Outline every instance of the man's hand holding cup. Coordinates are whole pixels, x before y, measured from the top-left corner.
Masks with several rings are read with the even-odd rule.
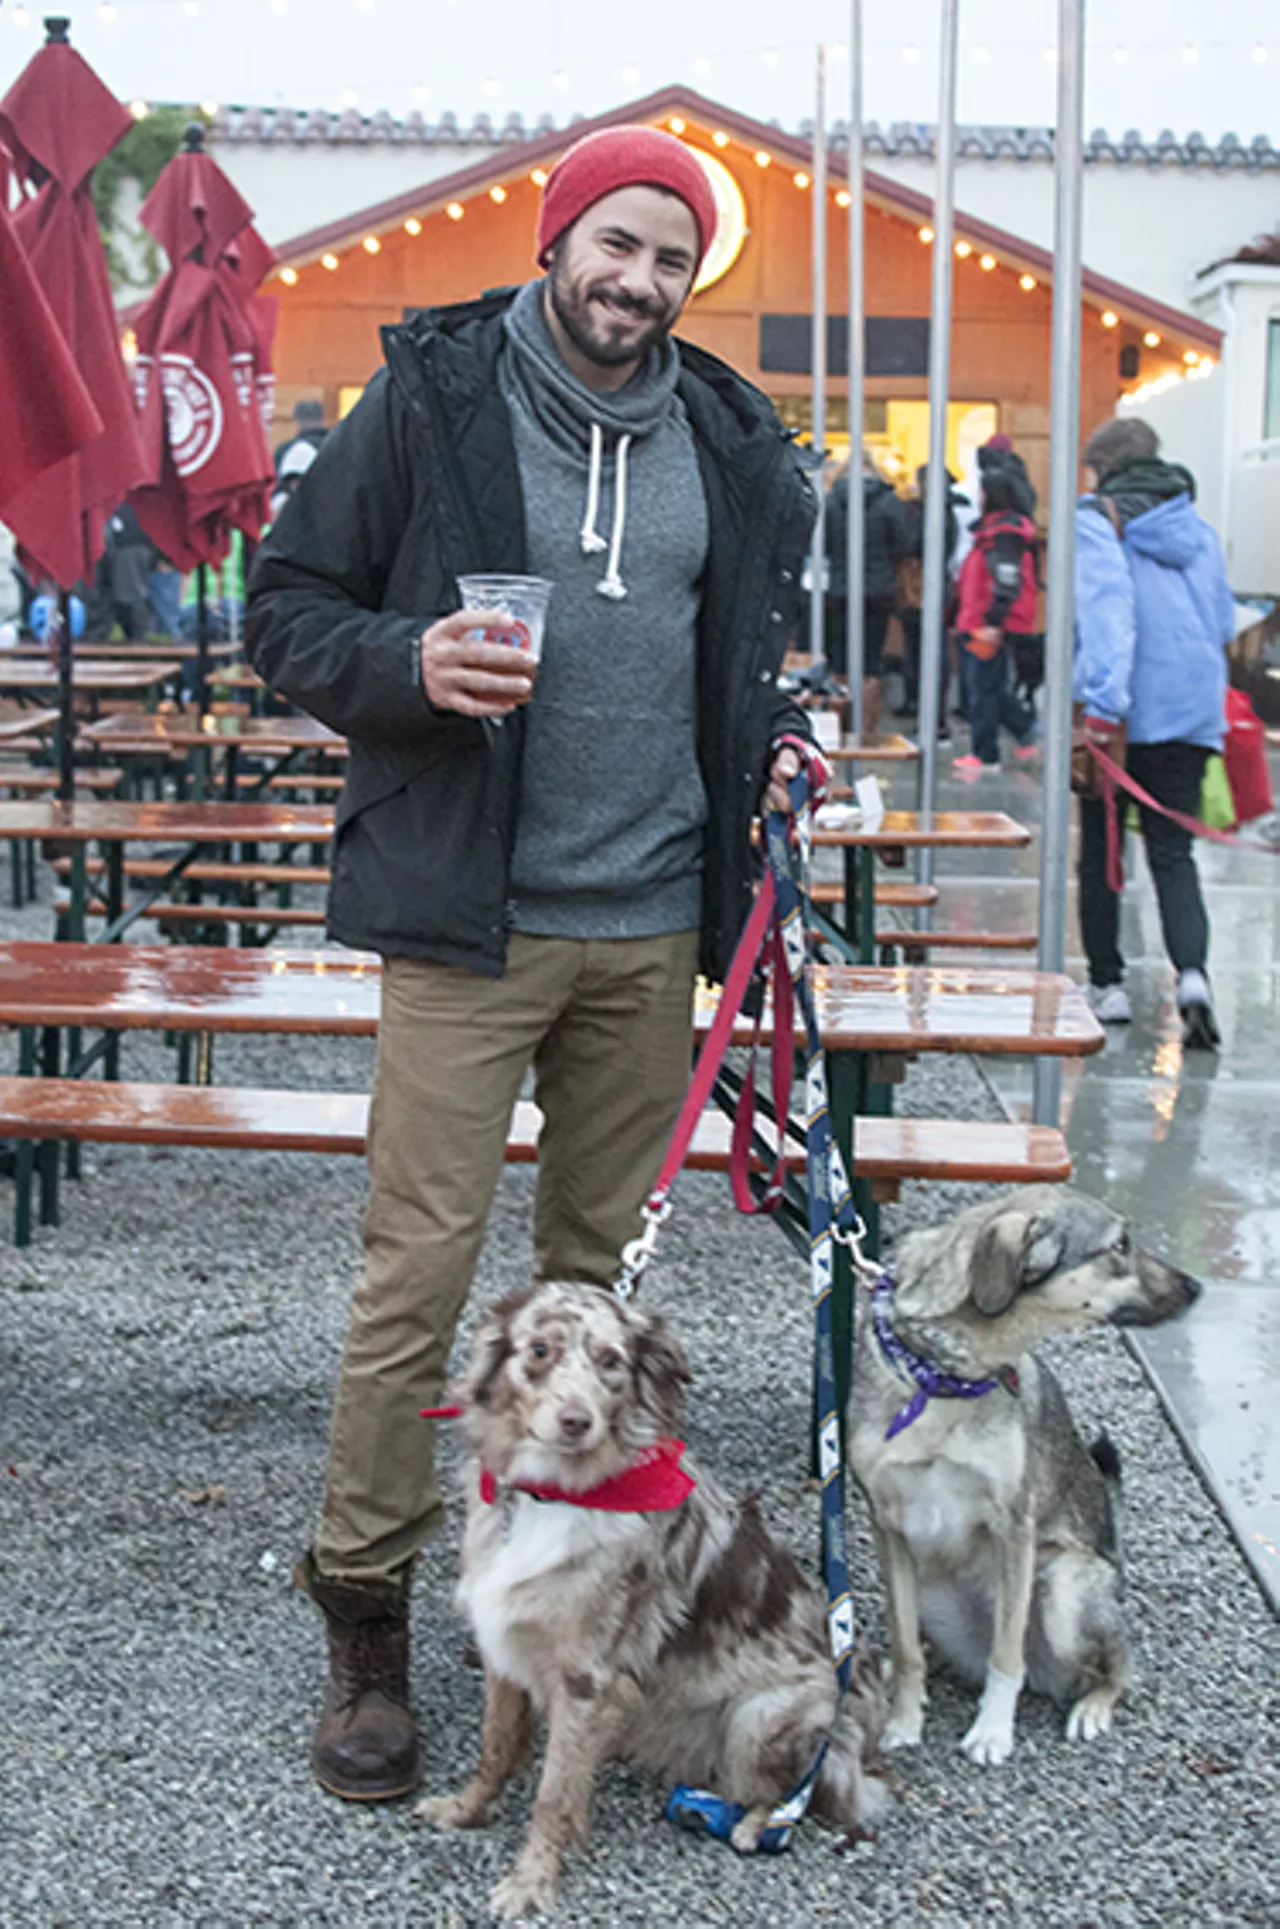
[[[530,700],[537,668],[527,649],[504,639],[521,634],[520,620],[497,610],[482,612],[462,610],[439,619],[423,633],[420,644],[421,681],[429,699],[436,708],[475,718],[501,719]]]

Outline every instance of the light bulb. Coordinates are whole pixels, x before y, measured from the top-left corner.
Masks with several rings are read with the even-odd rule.
[[[954,246],[954,250],[957,257],[962,259],[966,259],[973,253],[972,244],[966,240],[961,239],[956,242]]]
[[[285,266],[280,271],[280,280],[288,286],[295,286],[298,280],[298,271],[291,266]]]
[[[339,265],[339,257],[331,252],[327,252],[321,258],[323,267],[330,272],[336,271]]]
[[[459,221],[464,217],[465,211],[463,204],[457,201],[450,201],[446,207],[446,215],[453,221]]]
[[[369,235],[363,238],[362,245],[365,251],[371,255],[375,255],[381,251],[381,240],[375,235]]]
[[[404,229],[410,236],[417,236],[421,234],[423,224],[417,216],[409,216],[404,223]]]
[[[1019,287],[1025,292],[1031,292],[1037,288],[1037,278],[1028,272],[1023,272],[1019,278]]]
[[[772,158],[771,154],[765,150],[757,150],[754,155],[754,159],[757,166],[763,169],[768,167],[771,164]]]
[[[934,241],[935,235],[933,228],[931,226],[925,225],[918,230],[918,238],[923,244],[928,245]]]
[[[501,205],[508,199],[506,187],[496,184],[489,189],[490,199],[496,204]]]
[[[1100,319],[1103,327],[1107,329],[1114,329],[1118,324],[1119,318],[1115,311],[1109,309],[1102,312]]]
[[[983,253],[980,258],[980,267],[987,272],[994,270],[997,265],[997,260],[995,256],[989,253]]]
[[[1157,331],[1149,330],[1143,335],[1143,342],[1145,346],[1153,349],[1161,345],[1161,337]]]
[[[809,188],[810,184],[810,177],[805,171],[798,171],[793,175],[794,185],[799,189],[804,190]]]

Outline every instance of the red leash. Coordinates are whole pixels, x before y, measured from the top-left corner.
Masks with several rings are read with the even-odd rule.
[[[1118,763],[1095,743],[1086,739],[1087,748],[1100,769],[1104,805],[1106,809],[1106,883],[1116,894],[1123,890],[1124,880],[1120,828],[1115,803],[1115,792],[1117,785],[1144,806],[1153,810],[1192,834],[1223,845],[1276,850],[1280,847],[1243,839],[1237,834],[1209,826],[1198,818],[1175,810],[1159,802]]]

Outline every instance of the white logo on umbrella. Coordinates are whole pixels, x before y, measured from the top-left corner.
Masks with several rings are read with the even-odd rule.
[[[167,351],[161,357],[161,376],[172,456],[177,474],[184,478],[196,472],[208,462],[218,448],[223,428],[223,405],[215,385],[190,357]]]

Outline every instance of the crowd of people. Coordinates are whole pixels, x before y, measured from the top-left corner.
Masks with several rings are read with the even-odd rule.
[[[1209,1048],[1219,1042],[1207,975],[1208,925],[1187,818],[1197,817],[1208,758],[1223,747],[1227,646],[1234,634],[1235,606],[1217,536],[1195,509],[1196,481],[1187,468],[1161,459],[1156,431],[1138,417],[1106,421],[1090,438],[1083,454],[1086,487],[1077,520],[1074,696],[1078,742],[1080,922],[1094,1010],[1106,1024],[1127,1024],[1131,1016],[1119,943],[1119,885],[1116,857],[1131,808],[1135,810],[1154,884],[1165,948],[1177,974],[1177,999],[1187,1045]],[[975,482],[967,496],[949,473],[945,528],[947,577],[939,714],[939,737],[950,739],[949,698],[955,681],[956,715],[967,722],[972,747],[954,758],[956,775],[971,781],[1001,770],[1001,734],[1010,736],[1014,761],[1034,763],[1041,729],[1033,698],[1043,679],[1043,540],[1036,521],[1037,497],[1025,462],[1006,435],[995,435],[977,451]],[[928,470],[918,470],[913,495],[900,498],[866,455],[863,462],[864,544],[864,728],[879,728],[887,664],[896,663],[903,690],[895,715],[913,719],[919,705],[923,538]],[[851,485],[847,468],[828,492],[824,534],[827,564],[824,634],[826,673],[838,684],[846,679],[848,498]],[[1151,800],[1135,802],[1121,787],[1109,796],[1089,744],[1121,765]],[[889,658],[887,644],[897,617],[897,655]]]

